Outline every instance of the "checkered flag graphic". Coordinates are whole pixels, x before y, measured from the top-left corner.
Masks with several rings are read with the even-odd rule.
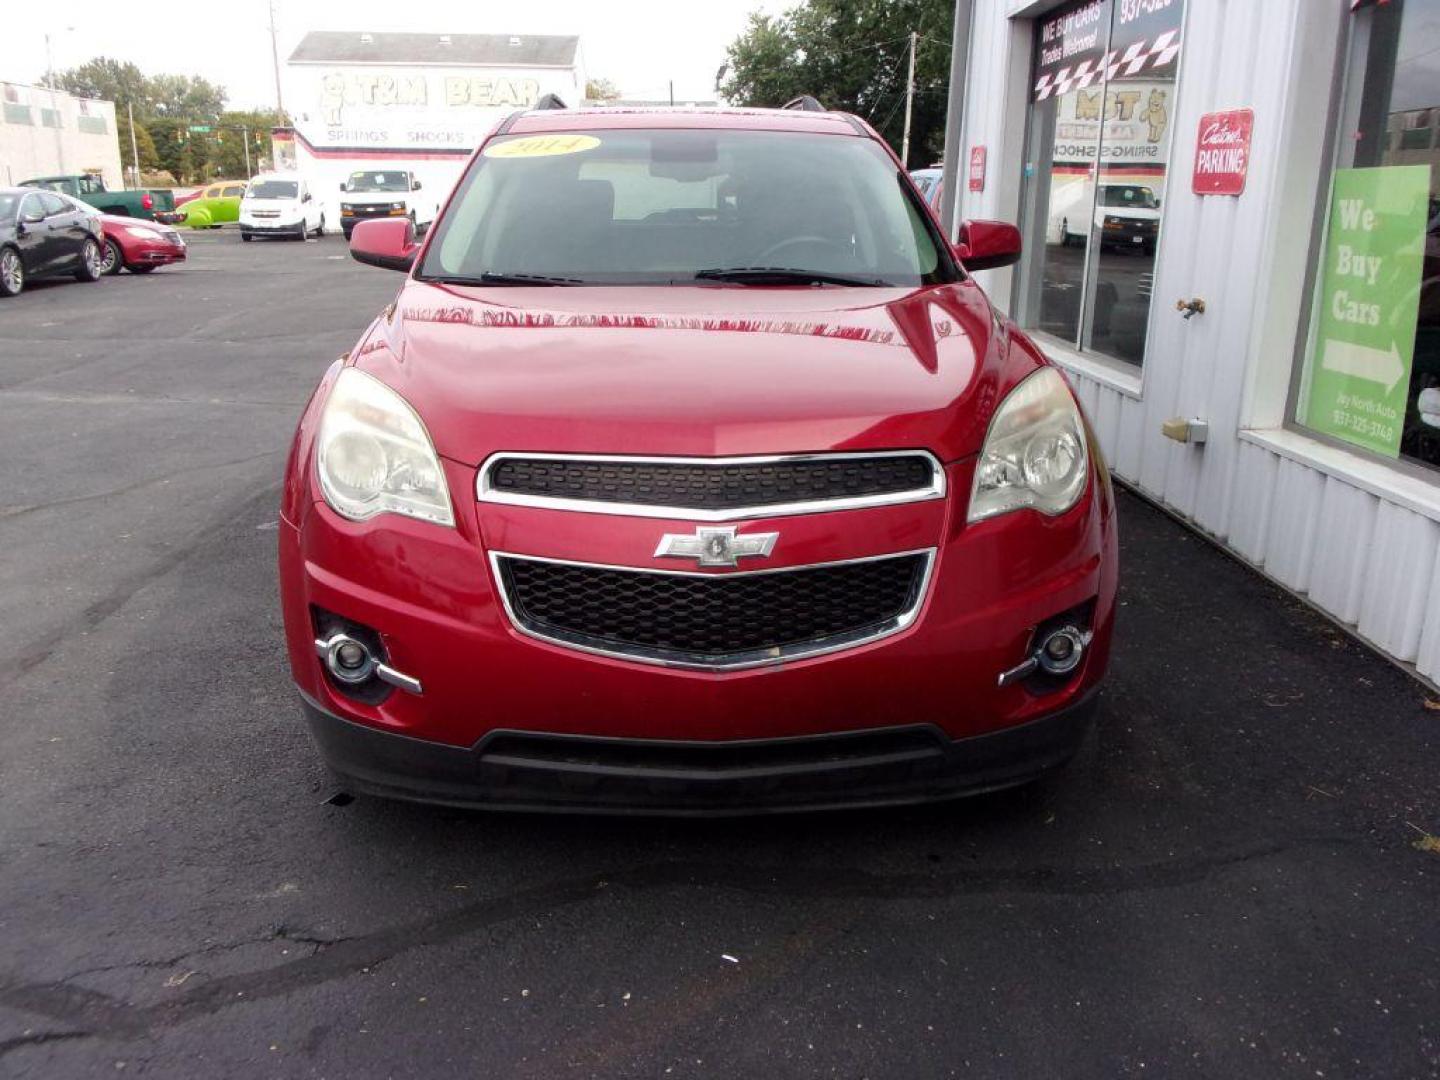
[[[1180,30],[1172,28],[1157,36],[1153,41],[1141,40],[1133,43],[1121,53],[1111,50],[1098,60],[1086,60],[1077,65],[1042,74],[1035,85],[1033,92],[1035,101],[1044,100],[1052,96],[1061,96],[1074,90],[1086,88],[1098,81],[1102,74],[1109,80],[1138,74],[1147,69],[1160,68],[1172,62],[1181,50]]]

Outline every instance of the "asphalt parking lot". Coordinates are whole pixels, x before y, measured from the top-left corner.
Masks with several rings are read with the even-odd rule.
[[[674,822],[487,815],[371,801],[335,807],[288,684],[273,570],[280,471],[295,418],[319,375],[395,291],[399,276],[351,263],[341,240],[246,244],[229,232],[198,235],[184,267],[86,284],[37,285],[0,309],[0,1077],[314,1077],[1440,1077],[1440,839],[1440,716],[1421,686],[1146,504],[1122,497],[1122,604],[1111,681],[1093,737],[1064,772],[1024,790],[938,807],[756,821]]]

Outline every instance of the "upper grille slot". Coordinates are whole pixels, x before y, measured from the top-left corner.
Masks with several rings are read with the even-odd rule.
[[[482,500],[609,513],[697,517],[709,520],[860,507],[933,498],[944,494],[944,477],[937,461],[925,452],[883,452],[879,453],[721,459],[604,457],[581,455],[503,454],[492,458],[482,470],[478,494]]]
[[[908,625],[918,610],[929,575],[932,553],[926,551],[780,570],[717,574],[651,571],[546,560],[494,553],[493,558],[506,606],[516,626],[531,635],[578,648],[652,662],[715,668],[743,667],[836,650],[891,634]]]

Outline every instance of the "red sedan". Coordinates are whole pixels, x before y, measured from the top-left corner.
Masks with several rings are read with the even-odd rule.
[[[405,219],[357,224],[351,253],[362,262],[409,271],[397,297],[325,375],[297,427],[282,494],[279,570],[290,665],[321,753],[349,790],[442,803],[511,808],[728,814],[944,798],[1023,783],[1068,759],[1082,742],[1108,660],[1117,576],[1114,504],[1108,476],[1071,389],[1032,342],[993,308],[967,272],[1016,261],[1020,234],[1010,225],[970,221],[953,249],[885,143],[859,118],[817,110],[517,113],[486,139],[423,245]]]
[[[105,237],[105,246],[102,256],[102,273],[109,275],[118,274],[122,268],[138,274],[149,273],[158,267],[185,261],[187,254],[186,244],[177,230],[166,225],[123,216],[100,215]]]

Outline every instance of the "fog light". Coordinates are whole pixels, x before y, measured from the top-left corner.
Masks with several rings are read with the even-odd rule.
[[[376,662],[368,647],[356,639],[343,634],[336,634],[323,643],[323,655],[328,671],[337,679],[345,683],[356,684],[366,681],[375,672]]]
[[[1042,641],[1036,657],[1041,669],[1050,675],[1062,675],[1071,672],[1079,665],[1084,653],[1086,635],[1075,626],[1065,625],[1050,631]]]

